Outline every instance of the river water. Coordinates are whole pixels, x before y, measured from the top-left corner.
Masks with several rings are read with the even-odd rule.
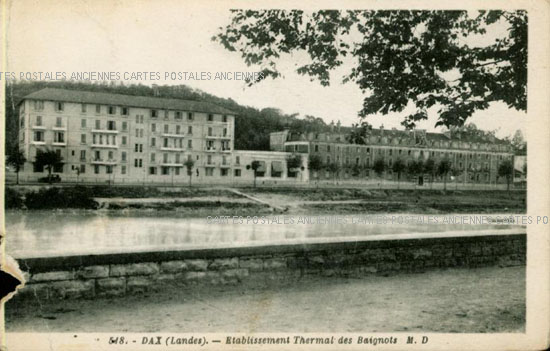
[[[15,258],[40,257],[148,251],[157,251],[204,248],[246,246],[343,240],[355,240],[376,235],[409,235],[421,233],[486,231],[490,229],[526,231],[523,227],[514,225],[498,225],[488,224],[478,225],[464,224],[420,223],[410,220],[405,223],[399,223],[388,216],[399,218],[395,215],[377,216],[369,219],[359,216],[310,216],[306,217],[292,216],[272,216],[254,219],[247,218],[216,221],[207,217],[197,218],[178,218],[169,212],[148,214],[75,210],[71,211],[6,211],[6,232],[7,238],[6,251]]]

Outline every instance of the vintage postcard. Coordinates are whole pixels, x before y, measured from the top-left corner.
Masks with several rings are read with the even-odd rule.
[[[0,134],[2,326],[1,350],[543,350],[550,346],[550,263],[549,259],[550,155],[550,3],[546,1],[393,1],[293,2],[105,0],[3,0],[2,9],[1,130]]]

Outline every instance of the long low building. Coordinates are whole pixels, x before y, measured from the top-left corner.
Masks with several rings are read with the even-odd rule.
[[[271,133],[270,138],[271,150],[302,153],[316,156],[322,165],[321,169],[311,174],[310,179],[324,179],[335,178],[339,179],[382,178],[389,180],[397,180],[397,175],[393,170],[393,164],[399,159],[406,167],[413,161],[424,163],[429,159],[433,160],[434,172],[420,172],[414,175],[408,174],[407,169],[403,172],[405,177],[412,178],[420,184],[431,177],[440,181],[442,177],[435,172],[435,168],[443,159],[449,162],[451,170],[447,176],[455,178],[461,182],[490,184],[507,182],[505,177],[499,177],[498,170],[501,163],[507,161],[512,163],[514,157],[511,146],[503,141],[491,136],[472,136],[459,131],[444,133],[429,133],[424,130],[415,130],[407,131],[390,129],[371,129],[358,142],[350,143],[348,133],[294,133],[287,131]],[[379,159],[384,165],[382,174],[375,174],[373,167]]]
[[[24,182],[35,182],[48,174],[45,165],[35,162],[38,154],[47,150],[57,153],[62,161],[51,170],[64,182],[150,184],[185,184],[189,183],[250,184],[255,181],[261,184],[297,183],[326,179],[367,179],[375,177],[372,168],[377,159],[382,159],[387,167],[383,177],[395,180],[391,165],[398,159],[405,161],[432,159],[436,162],[448,158],[463,182],[492,183],[500,182],[497,172],[500,163],[513,157],[510,146],[495,138],[490,139],[469,138],[422,131],[372,130],[361,143],[353,144],[347,141],[346,133],[317,133],[300,134],[284,131],[270,134],[271,151],[254,151],[234,150],[235,123],[236,113],[211,103],[187,100],[47,88],[25,96],[19,104],[19,146],[26,158],[20,178]],[[312,158],[317,158],[323,166],[310,171],[309,163]],[[420,183],[425,175],[417,175]]]

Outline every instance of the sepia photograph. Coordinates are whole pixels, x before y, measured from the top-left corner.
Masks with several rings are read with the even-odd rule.
[[[443,8],[406,2],[387,9],[373,2],[292,6],[287,3],[254,5],[244,2],[64,1],[7,1],[3,1],[3,67],[0,73],[4,110],[1,151],[3,199],[1,243],[3,336],[0,350],[182,350],[186,349],[237,350],[479,349],[540,350],[549,347],[549,178],[548,28],[550,8],[544,1],[517,2],[490,8],[470,3]]]

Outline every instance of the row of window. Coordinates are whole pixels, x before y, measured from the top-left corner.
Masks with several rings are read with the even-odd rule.
[[[119,114],[123,116],[130,116],[130,111],[129,107],[108,105],[104,106],[108,115],[114,115]],[[172,111],[173,118],[177,120],[182,120],[184,115],[190,121],[194,120],[194,113],[192,112]],[[167,110],[150,109],[150,118],[157,118],[160,116],[160,112],[163,111],[163,115],[165,119],[169,119],[171,111]],[[33,105],[35,111],[44,111],[44,101],[34,100]],[[65,110],[65,102],[54,102],[54,111],[61,112]],[[102,110],[102,105],[98,104],[95,104],[95,114],[101,114]],[[88,104],[81,103],[81,112],[85,114],[88,110]],[[212,122],[216,120],[214,114],[207,114],[207,121]],[[143,123],[143,115],[136,115],[136,123]],[[225,122],[229,121],[227,115],[222,115],[221,121]]]
[[[471,159],[475,157],[476,158],[482,158],[484,154],[486,159],[489,159],[490,154],[478,153],[471,153],[465,154],[463,153],[458,153],[458,158],[466,158],[466,154]],[[452,153],[441,151],[426,151],[426,154],[433,156],[448,156]],[[372,148],[368,147],[362,149],[364,153],[370,154]],[[377,150],[378,154],[384,154],[386,149],[375,149],[373,152]],[[403,155],[405,150],[401,149],[397,149],[397,155]],[[396,149],[387,149],[387,152],[389,156],[393,155],[393,151]],[[314,152],[320,152],[319,145],[314,145]],[[326,145],[325,151],[330,153],[331,149],[331,145]],[[419,150],[420,156],[424,156],[425,152],[424,150]],[[299,151],[298,145],[294,145],[294,151]],[[407,155],[411,155],[413,150],[407,150]],[[340,152],[340,148],[341,147],[337,146],[335,151]],[[357,148],[356,152],[358,153],[360,152],[360,148]],[[344,148],[347,149],[349,153],[349,148]],[[502,155],[499,156],[502,158]]]
[[[112,131],[116,131],[116,121],[107,121],[106,130]],[[43,126],[43,121],[42,116],[36,116],[35,122],[35,126]],[[102,125],[101,120],[95,120],[94,128],[97,130],[102,130]],[[140,128],[136,128],[136,137],[143,137],[144,133],[144,129]],[[57,117],[55,127],[63,127],[62,117]],[[176,124],[175,129],[175,134],[182,134],[182,126]],[[163,132],[167,134],[170,133],[170,127],[168,124],[164,124]],[[81,119],[81,128],[87,128],[87,119]],[[128,130],[128,123],[124,121],[122,123],[122,130],[123,132]],[[193,126],[187,126],[187,134],[192,135],[193,133]],[[208,126],[208,136],[214,136],[213,128]],[[157,132],[156,124],[152,122],[151,127],[151,132]],[[222,136],[228,136],[228,129],[223,127]],[[21,119],[21,127],[24,127],[24,119]]]
[[[102,157],[102,150],[95,150],[94,153],[93,161],[104,161]],[[116,161],[114,157],[114,151],[107,151],[107,161]],[[80,150],[80,161],[86,161],[87,150]],[[163,163],[170,163],[170,155],[167,153],[163,153]],[[181,163],[182,157],[183,155],[179,154],[175,154],[175,163],[177,164]],[[121,162],[127,162],[127,152],[123,151],[121,153]],[[229,165],[229,161],[227,156],[222,156],[222,160],[221,165]],[[150,153],[150,162],[156,162],[156,153]],[[213,164],[213,155],[207,155],[207,164]],[[142,163],[142,159],[135,159],[136,167],[141,167]],[[235,156],[235,164],[240,166],[240,156]],[[141,146],[143,145],[136,144],[136,151],[142,149],[137,145]],[[187,159],[190,160],[192,159],[192,155],[187,155]],[[75,150],[72,150],[71,154],[75,157]],[[57,149],[56,152],[60,154],[62,150]],[[196,158],[198,161],[201,157],[197,154]],[[38,149],[37,153],[41,151]]]
[[[364,165],[368,167],[370,167],[371,163],[371,159],[367,157],[364,161]],[[471,167],[476,164],[476,166],[481,165],[481,164],[477,162],[473,163],[474,162],[467,163],[469,162],[465,162],[464,165],[470,165],[465,167]],[[359,157],[355,158],[355,165],[359,165],[361,164],[361,160]],[[326,159],[326,163],[329,164],[332,162],[331,156],[327,156]],[[393,165],[393,158],[389,158],[387,162],[388,165],[391,166]],[[344,161],[344,164],[349,165],[350,163],[350,158],[346,157]],[[490,163],[487,162],[483,163],[484,170],[485,169],[489,169],[489,164]],[[461,170],[463,167],[463,163],[458,161],[458,165]],[[340,162],[340,158],[338,155],[336,158],[336,162],[338,163]],[[408,165],[409,161],[405,159],[405,164]],[[502,156],[499,158],[502,159]]]
[[[448,141],[438,141],[426,139],[425,134],[413,139],[409,137],[402,137],[390,138],[386,136],[372,136],[367,139],[371,143],[378,143],[398,145],[419,145],[419,144],[431,146],[448,147],[458,147],[461,142],[456,140]],[[491,148],[494,150],[505,150],[507,147],[503,145],[495,145],[482,143],[478,144],[474,143],[467,143],[464,147],[468,148],[476,146],[480,148]],[[346,138],[339,137],[335,137],[334,142],[343,142]],[[331,136],[329,135],[325,135],[325,140],[330,142]],[[320,135],[316,134],[314,138],[316,140],[320,140]],[[301,139],[299,135],[298,138],[291,141],[297,141]]]
[[[118,146],[117,143],[117,135],[92,134],[92,145]],[[166,138],[162,138],[162,147],[166,148],[183,149],[184,147],[184,143],[183,139],[173,139],[164,137]],[[45,131],[33,131],[33,142],[45,142]],[[54,143],[65,143],[65,132],[54,132]],[[221,151],[231,150],[229,141],[221,141]],[[206,147],[208,151],[216,150],[214,141],[208,140],[206,143]],[[143,144],[136,143],[134,146],[135,152],[143,152]],[[81,144],[87,144],[87,134],[81,134],[80,141]],[[127,136],[121,136],[121,145],[127,145]],[[187,149],[193,149],[193,140],[187,140]],[[156,147],[156,138],[152,137],[150,145],[152,147]]]

